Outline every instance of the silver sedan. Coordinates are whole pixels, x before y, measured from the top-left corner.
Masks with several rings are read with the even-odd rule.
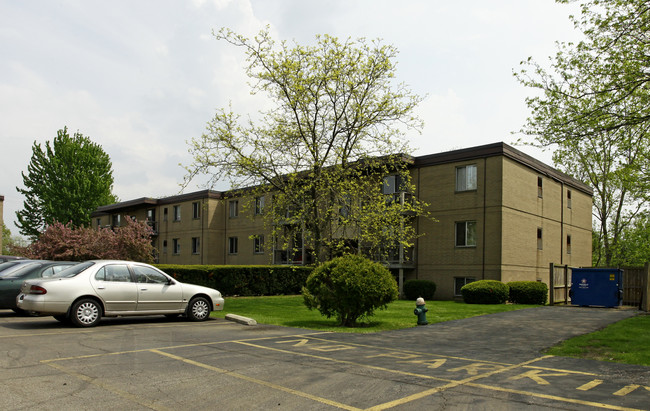
[[[200,321],[208,319],[211,311],[223,309],[224,301],[219,291],[210,288],[179,282],[161,271],[147,264],[125,261],[109,261],[102,260],[84,262],[63,271],[48,279],[29,280],[24,282],[16,299],[18,308],[44,315],[53,315],[57,320],[65,322],[69,321],[80,327],[87,327],[96,325],[102,317],[158,314],[170,316],[185,315],[190,321]]]

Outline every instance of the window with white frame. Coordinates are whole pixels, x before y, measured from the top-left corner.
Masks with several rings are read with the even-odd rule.
[[[173,221],[181,221],[181,206],[179,205],[175,205],[177,206],[173,206]]]
[[[192,240],[192,254],[200,254],[200,238],[198,237],[193,237]]]
[[[571,235],[567,235],[566,248],[567,254],[571,254],[571,239],[572,241]]]
[[[476,190],[477,188],[477,165],[467,165],[465,166],[456,167],[456,191],[458,192]]]
[[[389,175],[384,177],[383,181],[382,192],[384,194],[394,194],[400,192],[402,189],[402,185],[401,176],[397,175]]]
[[[462,294],[461,292],[461,288],[465,285],[475,281],[477,280],[473,277],[454,277],[454,296],[461,296]]]
[[[228,250],[229,254],[237,254],[238,252],[238,238],[236,237],[229,237],[228,245],[229,249]]]
[[[542,250],[543,248],[543,232],[542,228],[537,228],[537,248],[538,250]]]
[[[229,214],[230,218],[234,218],[238,216],[238,200],[232,200],[230,201],[229,202]]]
[[[456,241],[455,245],[458,247],[476,247],[476,221],[462,221],[455,223],[456,229]]]
[[[254,253],[259,254],[265,253],[264,252],[264,235],[259,235],[255,237],[254,238]]]
[[[572,208],[572,194],[571,190],[567,190],[567,208]]]

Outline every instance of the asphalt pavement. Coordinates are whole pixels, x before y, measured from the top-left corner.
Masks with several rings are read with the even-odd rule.
[[[633,310],[576,307],[540,307],[373,334],[333,333],[264,325],[248,326],[220,319],[199,323],[155,317],[105,319],[98,327],[79,330],[46,317],[19,317],[8,311],[0,311],[0,409],[7,410],[117,410],[238,409],[325,410],[336,409],[359,410],[521,410],[589,409],[650,410],[650,367],[543,355],[544,349],[568,338],[596,330],[639,313]],[[435,304],[430,305],[429,318],[435,317]]]

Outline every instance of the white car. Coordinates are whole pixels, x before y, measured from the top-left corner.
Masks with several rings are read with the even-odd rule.
[[[158,314],[170,316],[186,315],[190,321],[202,321],[208,319],[211,311],[223,309],[224,301],[219,291],[201,286],[181,283],[159,270],[147,264],[127,261],[109,261],[101,260],[84,262],[64,270],[49,279],[28,280],[23,283],[19,294],[16,298],[17,308],[43,315],[52,315],[59,321],[69,321],[80,327],[96,326],[102,317],[142,315],[154,315]]]

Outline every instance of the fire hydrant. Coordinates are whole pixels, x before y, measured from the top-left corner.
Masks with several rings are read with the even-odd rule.
[[[420,325],[427,325],[428,323],[426,317],[426,312],[428,312],[428,310],[425,306],[425,302],[423,298],[419,297],[416,301],[416,307],[414,310],[414,314],[418,316],[418,319],[417,324]]]

